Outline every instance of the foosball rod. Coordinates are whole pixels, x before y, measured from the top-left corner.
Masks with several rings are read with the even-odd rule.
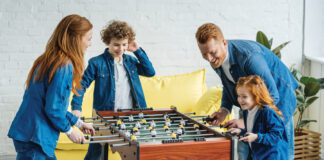
[[[104,138],[109,138],[118,137],[121,135],[106,135],[102,136],[85,136],[85,139],[91,139]]]
[[[201,137],[208,136],[212,136],[215,134],[201,134],[197,135],[179,135],[180,138],[193,137]],[[136,138],[136,140],[143,140],[158,139],[166,139],[171,137],[169,136],[163,136],[159,137],[155,137],[141,138]]]
[[[127,125],[133,125],[137,123],[135,122],[130,122],[126,123],[123,124]],[[167,121],[155,121],[156,125],[158,123],[164,123]],[[180,120],[175,120],[172,122],[180,122]],[[151,124],[151,122],[146,122],[146,124]],[[116,123],[112,123],[111,125],[116,125]],[[172,124],[177,124],[177,125],[181,123],[174,123]],[[192,123],[186,123],[186,124],[190,125],[188,124],[194,124]],[[144,126],[144,124],[140,122],[142,126],[143,124]],[[185,122],[189,120],[184,120]]]
[[[164,116],[164,114],[147,114],[142,116],[146,117],[155,117]],[[129,118],[129,116],[107,116],[102,118],[111,119],[118,117],[125,118]],[[98,117],[82,117],[79,119],[83,120],[98,119],[100,118]],[[183,113],[186,115],[193,115],[191,114],[195,115],[197,113],[193,112],[191,113]],[[170,116],[179,115],[175,113],[174,113],[170,113],[166,115]],[[136,118],[140,117],[137,115],[132,116],[135,118]]]
[[[85,141],[81,142],[81,144],[85,144],[100,143],[106,143],[115,142],[124,141],[124,139],[114,139],[110,140],[105,140],[91,141]]]
[[[144,114],[143,113],[143,117],[163,117],[165,114]],[[131,116],[105,116],[107,117],[102,117],[108,119],[123,118],[128,118]],[[166,115],[170,117],[171,116],[176,116],[179,114],[175,113],[165,113],[167,114]],[[133,114],[133,118],[139,118],[138,114]],[[194,112],[190,113],[183,113],[186,115],[191,115],[196,113]]]
[[[198,131],[185,131],[185,133],[192,133],[203,132],[207,132],[207,130],[200,130]],[[151,133],[141,133],[138,135],[135,136],[142,136],[151,135]],[[161,135],[170,134],[172,133],[162,132],[158,132],[157,135]]]

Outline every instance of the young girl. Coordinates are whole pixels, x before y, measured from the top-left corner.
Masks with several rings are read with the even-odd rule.
[[[282,113],[275,107],[272,99],[262,78],[256,75],[252,75],[247,77],[241,77],[238,81],[237,85],[236,90],[238,97],[238,101],[240,105],[243,110],[243,114],[245,129],[233,128],[229,130],[232,133],[243,135],[246,136],[238,140],[248,142],[250,147],[250,158],[257,160],[263,160],[267,159],[272,160],[274,159],[279,160],[284,160],[288,159],[288,148],[287,137],[282,119],[278,116],[282,116]]]
[[[81,75],[82,75],[84,68],[83,58],[87,48],[90,46],[92,34],[92,24],[84,17],[77,15],[69,15],[62,19],[54,31],[48,42],[44,53],[36,59],[26,81],[26,88],[22,103],[11,125],[8,136],[13,139],[14,144],[17,154],[17,160],[35,159],[56,159],[54,152],[60,132],[65,132],[73,143],[79,143],[84,140],[84,136],[80,133],[70,127],[75,125],[85,133],[90,133],[94,134],[94,130],[92,126],[83,122],[69,112],[67,112],[69,97],[71,90],[77,95],[76,88],[80,88]]]

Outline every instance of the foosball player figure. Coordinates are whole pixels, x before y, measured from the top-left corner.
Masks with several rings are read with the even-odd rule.
[[[122,123],[121,119],[118,119],[116,123],[116,125],[120,128],[121,123]]]
[[[195,129],[196,133],[197,134],[198,134],[199,136],[200,132],[199,128],[197,128]]]
[[[199,129],[199,125],[198,124],[194,124],[193,126],[195,130],[198,129]]]
[[[165,129],[165,132],[169,132],[169,127],[165,125],[163,128]]]
[[[142,128],[141,127],[141,125],[139,121],[137,121],[136,124],[135,124],[138,129]]]
[[[134,121],[133,115],[129,115],[129,121],[132,122]]]
[[[138,115],[140,119],[143,119],[144,117],[144,115],[142,111],[138,114]]]
[[[165,124],[166,126],[170,127],[171,125],[171,120],[168,118],[167,117]]]
[[[183,128],[182,128],[179,126],[177,130],[177,135],[182,135],[183,133]]]
[[[151,132],[153,128],[153,127],[149,126],[148,128]]]
[[[172,131],[171,136],[172,139],[176,139],[177,137],[177,135],[173,132],[175,131]]]
[[[156,124],[154,120],[153,119],[150,123],[150,126],[154,128],[156,127]]]
[[[181,125],[185,126],[185,122],[183,118],[180,120],[180,125]]]
[[[170,117],[168,115],[166,112],[163,116],[165,120]]]
[[[136,126],[132,128],[132,134],[137,134],[139,132],[137,127]]]
[[[125,133],[126,137],[130,137],[130,132],[127,130],[125,130]]]
[[[155,129],[153,128],[152,127],[151,133],[152,137],[156,137],[157,133]]]
[[[146,125],[147,122],[146,119],[142,119],[141,121],[143,125]]]
[[[131,137],[132,142],[133,141],[137,141],[135,140],[137,139],[135,135],[133,134]]]
[[[126,129],[126,125],[122,122],[119,127],[121,130],[125,130]]]

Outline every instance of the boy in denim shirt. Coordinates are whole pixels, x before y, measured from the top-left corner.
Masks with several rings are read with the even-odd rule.
[[[112,110],[116,111],[120,109],[143,108],[147,107],[141,84],[139,79],[139,75],[150,77],[155,76],[155,71],[144,50],[138,46],[138,44],[134,41],[135,37],[135,34],[131,27],[125,22],[117,21],[112,21],[105,29],[101,31],[101,37],[103,42],[108,46],[101,55],[94,57],[89,60],[87,69],[85,71],[81,81],[82,89],[78,90],[79,96],[74,95],[71,103],[72,109],[72,113],[80,117],[81,115],[81,109],[82,101],[86,88],[88,88],[93,81],[95,81],[94,95],[93,108],[97,111],[103,111]],[[90,159],[95,160],[100,159],[101,153],[101,144],[90,144],[85,159]],[[125,51],[133,52],[136,58],[130,55],[124,54]]]

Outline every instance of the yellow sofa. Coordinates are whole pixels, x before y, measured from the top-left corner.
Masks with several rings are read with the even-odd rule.
[[[205,68],[191,73],[169,76],[156,76],[151,78],[141,77],[140,78],[148,107],[157,108],[168,108],[172,105],[176,106],[179,111],[183,113],[187,113],[194,112],[198,115],[209,115],[218,110],[221,102],[222,91],[221,87],[217,86],[207,89],[205,82]],[[55,151],[58,160],[79,160],[83,159],[87,151],[88,145],[86,144],[75,144],[70,141],[65,134],[61,134]],[[92,117],[92,109],[94,82],[87,90],[84,97],[82,108],[82,115],[86,117]],[[112,160],[120,159],[119,154],[115,153],[113,154],[110,150],[109,159]],[[232,114],[227,117],[225,121],[230,120],[233,116]],[[70,101],[72,96],[71,94]]]

